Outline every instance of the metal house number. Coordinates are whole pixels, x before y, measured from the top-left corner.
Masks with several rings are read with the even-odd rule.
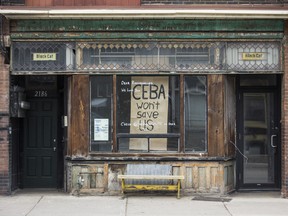
[[[34,97],[48,97],[48,91],[39,90],[41,91],[38,90],[36,91],[34,91]]]

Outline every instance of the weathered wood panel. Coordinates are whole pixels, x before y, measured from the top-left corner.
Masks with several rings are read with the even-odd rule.
[[[69,144],[71,149],[71,155],[79,157],[85,157],[88,155],[89,147],[89,89],[89,75],[73,75],[71,81],[71,112],[70,121],[71,123]]]
[[[193,177],[192,179],[193,175],[193,168],[191,167],[186,167],[185,184],[185,188],[192,188],[193,186]]]
[[[71,76],[67,78],[67,115],[69,116],[68,120],[67,135],[67,139],[66,154],[70,156],[72,156],[72,135],[71,137],[73,126],[72,128],[71,119],[71,102],[72,98],[71,97],[72,94],[71,93],[72,78]]]
[[[97,165],[78,165],[72,166],[72,185],[73,191],[71,192],[78,194],[83,194],[83,193],[87,194],[102,193],[107,189],[106,182],[105,178],[106,179],[108,174],[105,170],[105,165],[95,164]]]
[[[113,128],[113,135],[112,133],[113,139],[113,152],[117,152],[118,151],[117,146],[117,123],[116,125],[117,119],[117,112],[114,110],[117,110],[117,76],[115,75],[113,75],[113,111],[114,109],[113,116],[113,123],[114,121]]]
[[[218,182],[222,180],[219,178],[218,171],[218,167],[211,167],[210,170],[210,191],[217,192],[218,192],[220,183]]]
[[[206,167],[198,167],[198,186],[200,191],[205,191],[206,187],[206,178],[207,180],[206,173]]]
[[[106,20],[96,20],[63,19],[59,20],[11,20],[11,39],[30,39],[34,38],[41,39],[65,39],[69,40],[80,39],[122,39],[127,40],[127,38],[132,39],[145,39],[149,38],[158,39],[210,39],[214,38],[221,39],[283,39],[283,20],[245,20],[245,22],[241,20],[180,20],[150,20],[152,19],[144,20]],[[253,28],[253,32],[246,31]],[[73,35],[68,33],[73,31]],[[153,34],[149,34],[152,30]],[[222,33],[218,34],[220,30]]]
[[[225,82],[226,82],[225,87],[225,114],[224,129],[225,135],[224,133],[225,145],[225,156],[229,156],[233,157],[235,154],[235,149],[234,145],[236,145],[235,135],[236,133],[236,102],[235,81],[235,77],[233,76],[227,76]]]
[[[162,163],[160,164],[150,163],[151,167],[156,166],[154,167],[168,165],[172,167],[173,175],[183,175],[185,180],[181,180],[181,186],[182,192],[195,193],[200,193],[223,194],[228,192],[234,189],[234,161],[222,162],[206,162],[174,163]],[[77,164],[71,165],[72,169],[72,176],[73,182],[72,187],[68,190],[77,190],[78,184],[77,184],[79,173],[83,172],[83,185],[81,188],[80,193],[88,193],[92,194],[97,191],[102,193],[107,192],[110,194],[117,194],[121,193],[121,183],[117,176],[126,173],[127,167],[131,164],[138,166],[132,163],[118,162],[111,163],[99,164]],[[147,167],[139,165],[139,169],[145,168]],[[143,169],[138,171],[142,173]],[[175,180],[173,184],[177,184]],[[96,171],[98,174],[94,175]]]
[[[118,179],[118,175],[123,174],[125,174],[124,173],[126,169],[126,165],[122,164],[121,165],[117,164],[109,164],[108,171],[108,176],[107,178],[108,182],[107,187],[108,191],[113,193],[113,192],[117,193],[117,191],[121,191],[121,185]]]
[[[224,133],[224,87],[225,89],[224,75],[210,75],[206,78],[208,78],[208,156],[224,156],[225,152]]]
[[[89,31],[90,35],[92,31],[107,32],[118,32],[118,34],[123,31],[136,32],[157,32],[157,31],[170,33],[174,32],[185,31],[185,32],[190,31],[194,34],[197,32],[207,32],[216,32],[220,31],[224,33],[228,32],[234,35],[236,38],[241,36],[242,32],[249,32],[246,34],[253,35],[250,30],[253,29],[253,32],[257,32],[258,38],[267,36],[271,37],[267,32],[272,32],[274,36],[276,32],[281,33],[284,31],[283,26],[284,25],[282,20],[232,20],[210,20],[212,19],[200,20],[171,19],[159,20],[148,19],[118,20],[107,19],[101,20],[92,20],[70,19],[63,19],[59,20],[17,20],[11,21],[11,31],[14,32],[38,32],[37,33],[46,31],[55,34],[55,32],[74,32]],[[261,33],[261,32],[265,32],[262,37]],[[237,32],[241,32],[241,34],[237,34]]]
[[[184,150],[184,142],[185,130],[184,123],[185,125],[184,108],[184,74],[180,75],[180,148],[180,152],[183,152]]]
[[[31,32],[11,33],[11,39],[21,40],[30,39],[37,39],[50,40],[54,39],[57,40],[61,39],[70,40],[89,39],[87,40],[96,39],[106,39],[121,39],[126,41],[127,38],[137,40],[147,40],[147,38],[160,40],[167,39],[181,39],[185,40],[196,39],[238,39],[236,40],[243,39],[279,39],[279,40],[283,39],[283,33],[241,33],[235,32],[231,33],[229,32],[220,34],[216,32],[169,32],[155,32],[152,34],[148,32],[86,32],[73,32],[73,34],[67,34],[67,32],[52,32],[48,30],[47,32]]]
[[[203,162],[205,163],[197,163],[192,167],[191,168],[188,164],[185,168],[185,174],[184,172],[185,180],[182,188],[188,191],[200,192],[204,192],[219,193],[222,189],[221,190],[221,185],[223,185],[224,181],[223,175],[220,172],[220,166],[223,166],[222,165],[215,163],[207,163]],[[232,174],[234,173],[230,173],[228,174]],[[229,178],[231,178],[230,175]]]

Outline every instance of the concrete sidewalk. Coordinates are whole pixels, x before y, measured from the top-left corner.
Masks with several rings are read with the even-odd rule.
[[[155,216],[179,215],[183,216],[212,215],[230,216],[251,215],[267,215],[271,216],[282,215],[288,215],[288,199],[280,198],[280,192],[274,192],[235,193],[224,198],[210,197],[203,197],[185,196],[180,199],[176,199],[175,196],[143,195],[131,195],[124,198],[120,196],[82,196],[78,197],[60,192],[33,192],[21,191],[11,196],[0,196],[0,216],[79,216],[96,216],[117,216],[140,216],[144,215]]]

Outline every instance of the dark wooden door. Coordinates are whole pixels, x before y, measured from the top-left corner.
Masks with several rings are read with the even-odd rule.
[[[31,106],[30,110],[28,110],[24,119],[24,165],[23,188],[57,188],[57,116],[57,99],[41,98],[38,99],[32,99],[29,101]]]

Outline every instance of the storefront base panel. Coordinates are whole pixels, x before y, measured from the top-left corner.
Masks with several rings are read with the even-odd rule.
[[[173,162],[147,162],[143,163],[121,162],[109,162],[77,161],[67,161],[66,172],[66,185],[67,191],[74,195],[98,195],[102,194],[107,195],[119,195],[122,193],[121,188],[121,182],[117,176],[124,174],[139,174],[154,175],[166,173],[168,175],[183,175],[185,179],[181,181],[181,193],[184,194],[199,193],[223,195],[234,190],[234,161],[217,161]],[[155,184],[160,183],[154,180],[148,183]],[[172,183],[176,185],[176,181]]]

